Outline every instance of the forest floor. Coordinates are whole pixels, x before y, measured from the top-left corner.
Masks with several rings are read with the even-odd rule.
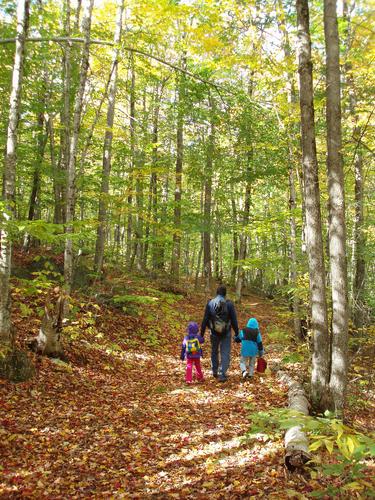
[[[160,290],[155,283],[129,278],[122,282],[128,298],[133,293],[141,297],[128,311],[99,303],[90,296],[77,294],[74,299],[75,319],[63,334],[67,362],[32,355],[37,367],[37,374],[31,381],[16,384],[0,381],[0,498],[7,498],[195,498],[206,499],[275,498],[374,498],[374,463],[367,459],[363,477],[322,475],[316,468],[308,468],[304,473],[292,474],[285,471],[282,435],[269,428],[247,440],[252,414],[287,406],[287,392],[273,373],[258,374],[252,382],[241,383],[239,365],[239,345],[233,344],[231,366],[227,383],[219,383],[210,373],[208,333],[203,360],[205,383],[186,386],[184,379],[185,364],[179,360],[180,346],[188,321],[201,321],[206,298],[202,293],[193,293],[187,297]],[[258,317],[270,367],[284,360],[283,368],[298,376],[306,373],[308,362],[287,362],[291,352],[299,352],[290,342],[289,317],[286,308],[250,294],[238,309],[239,322],[242,327],[250,316]],[[20,345],[37,333],[40,319],[36,313],[45,298],[45,293],[28,294],[24,282],[14,281],[14,320]],[[374,430],[374,401],[369,401],[369,391],[375,388],[367,383],[352,386],[351,405],[348,409],[348,419],[360,429]],[[353,378],[369,381],[358,369],[365,367],[363,361],[352,367]],[[319,450],[320,461],[335,463],[334,455]]]

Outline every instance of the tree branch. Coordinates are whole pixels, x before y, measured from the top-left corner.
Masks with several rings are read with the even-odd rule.
[[[59,37],[27,37],[25,42],[65,42],[67,41],[73,43],[85,43],[83,38]],[[113,42],[106,41],[104,40],[92,39],[88,42],[91,44],[96,44],[107,45],[114,46]],[[16,39],[14,38],[10,38],[6,39],[0,39],[0,44],[15,43]]]

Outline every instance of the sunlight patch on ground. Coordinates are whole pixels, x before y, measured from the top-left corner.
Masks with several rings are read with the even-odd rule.
[[[227,451],[241,446],[241,437],[236,437],[228,441],[217,441],[211,442],[204,446],[199,448],[186,449],[182,449],[180,453],[170,455],[166,460],[166,463],[175,462],[182,460],[193,460],[199,457],[215,454],[219,453],[223,451]]]
[[[209,477],[213,473],[213,481],[221,480],[214,476],[215,473],[238,468],[244,468],[257,464],[269,456],[274,454],[282,445],[270,442],[265,444],[263,443],[255,444],[251,449],[243,444],[240,436],[228,441],[216,443],[210,443],[203,449],[191,449],[186,452],[170,456],[164,463],[171,465],[172,460],[179,467],[179,471],[177,475],[175,469],[169,470],[163,470],[152,476],[144,476],[146,493],[166,493],[172,490],[179,489],[183,493],[184,489],[192,485],[192,476],[190,472],[190,465],[182,462],[187,461],[196,466],[196,462],[200,462],[199,467]],[[207,459],[202,462],[202,457],[209,455]],[[183,469],[180,468],[185,466],[185,474]],[[163,483],[164,488],[160,488]],[[215,457],[218,453],[219,457]]]

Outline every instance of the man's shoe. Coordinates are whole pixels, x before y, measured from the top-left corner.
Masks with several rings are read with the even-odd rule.
[[[212,374],[214,378],[218,378],[218,373],[213,372],[215,373]]]
[[[227,381],[227,377],[223,375],[222,374],[219,378],[219,382],[225,382]]]

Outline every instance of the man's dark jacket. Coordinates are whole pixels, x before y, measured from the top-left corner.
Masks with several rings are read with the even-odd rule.
[[[226,300],[224,297],[220,296],[224,301],[225,299],[227,307],[230,322],[228,330],[229,332],[231,327],[232,327],[235,333],[235,336],[238,336],[239,332],[238,323],[235,308],[233,304],[230,300]],[[210,319],[214,319],[214,315],[211,309],[210,305],[211,299],[206,305],[205,311],[201,326],[201,335],[203,336],[207,327],[209,327],[212,333],[216,333],[210,328]],[[219,335],[221,334],[216,334]]]

